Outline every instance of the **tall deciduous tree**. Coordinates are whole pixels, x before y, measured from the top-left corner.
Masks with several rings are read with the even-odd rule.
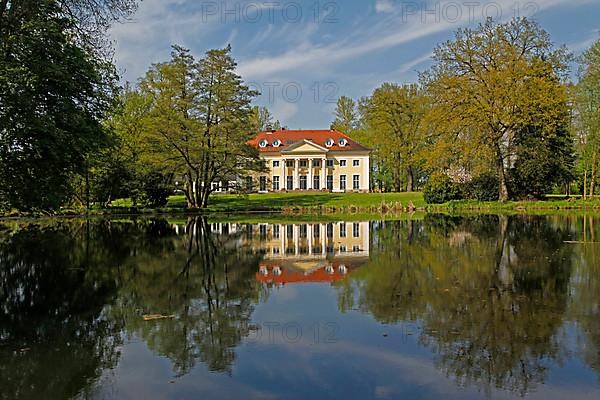
[[[332,124],[332,128],[350,135],[352,134],[359,124],[359,116],[356,102],[352,98],[345,96],[341,96],[337,102],[335,113],[335,118]]]
[[[439,46],[434,53],[435,65],[420,77],[436,104],[434,115],[438,121],[436,128],[454,140],[466,139],[481,145],[482,152],[493,155],[499,183],[499,196],[501,200],[509,199],[509,170],[514,167],[517,160],[517,138],[520,131],[534,126],[542,135],[554,135],[563,127],[568,116],[566,87],[560,82],[566,75],[569,57],[564,49],[555,49],[548,34],[535,22],[525,19],[516,19],[506,23],[498,24],[489,20],[475,29],[462,29],[457,32],[454,39]],[[454,145],[453,151],[461,150]]]
[[[104,143],[106,136],[101,122],[112,105],[112,93],[117,79],[111,64],[103,61],[75,43],[68,32],[76,27],[76,21],[64,17],[61,10],[53,0],[32,1],[20,0],[0,3],[0,107],[0,195],[6,206],[22,209],[54,209],[61,205],[69,191],[68,186],[71,174],[85,171],[87,154],[96,150]]]
[[[150,161],[165,168],[170,168],[184,180],[183,188],[189,207],[207,207],[209,195],[214,191],[211,183],[230,180],[262,167],[257,150],[245,144],[253,135],[252,110],[250,103],[256,93],[243,84],[241,77],[235,73],[236,64],[230,54],[231,48],[208,51],[203,59],[196,62],[187,49],[174,46],[171,61],[153,66],[140,83],[141,91],[152,98],[152,107],[148,120],[147,138],[150,151]]]
[[[584,196],[588,194],[592,196],[594,195],[600,161],[599,150],[600,152],[600,41],[597,41],[592,47],[585,52],[581,58],[582,67],[580,80],[575,90],[575,126],[579,141],[580,153],[580,165],[582,166],[584,177]],[[587,186],[588,179],[589,175],[589,191]]]
[[[386,83],[376,90],[371,97],[361,102],[361,110],[366,126],[367,143],[374,146],[377,158],[384,167],[391,172],[393,189],[399,191],[404,188],[410,192],[414,190],[415,177],[420,161],[419,154],[425,143],[424,138],[425,129],[424,118],[427,112],[428,104],[427,98],[417,85],[401,85]],[[403,182],[407,182],[404,187]]]

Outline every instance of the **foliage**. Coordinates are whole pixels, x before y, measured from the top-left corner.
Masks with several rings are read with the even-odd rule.
[[[354,131],[358,128],[359,120],[357,105],[355,101],[351,98],[346,96],[341,96],[337,102],[335,113],[335,118],[331,126],[331,128],[342,132],[348,135],[352,135]]]
[[[486,174],[482,174],[475,177],[471,180],[463,185],[462,190],[464,198],[480,201],[497,201],[499,192],[498,185],[498,177],[494,174],[488,173]]]
[[[270,129],[277,130],[281,130],[281,124],[278,120],[274,121],[274,117],[273,116],[267,107],[253,106],[252,111],[253,129],[260,131],[266,131]]]
[[[429,204],[441,204],[449,201],[462,199],[462,196],[460,186],[452,181],[446,174],[437,173],[432,175],[428,180],[424,187],[423,193],[425,201]]]
[[[516,139],[516,161],[510,172],[510,187],[514,197],[521,198],[527,197],[542,198],[546,194],[551,192],[554,185],[570,182],[573,178],[574,156],[573,141],[568,129],[564,127],[550,132],[533,127],[521,130]]]
[[[396,191],[405,190],[412,193],[415,186],[415,177],[420,165],[420,153],[424,147],[425,128],[423,123],[428,107],[427,97],[417,85],[400,85],[385,83],[375,90],[371,97],[362,99],[360,105],[360,109],[367,136],[366,143],[374,147],[376,168],[382,175],[389,174],[391,181],[391,187]]]
[[[75,44],[68,32],[76,27],[74,21],[61,17],[61,11],[52,0],[44,0],[37,2],[21,1],[9,2],[7,8],[1,8],[0,45],[0,197],[12,207],[26,210],[33,209],[55,209],[63,203],[69,192],[69,184],[72,174],[84,172],[86,164],[86,156],[96,151],[106,143],[106,134],[101,122],[112,105],[112,94],[116,80],[112,66]]]
[[[516,145],[519,140],[518,135],[528,126],[544,131],[544,135],[558,135],[568,119],[567,104],[567,91],[561,80],[566,76],[569,58],[565,49],[554,49],[549,36],[537,23],[526,19],[516,19],[506,23],[495,23],[490,19],[476,29],[459,29],[453,40],[438,46],[434,54],[435,65],[420,77],[430,97],[436,101],[430,117],[431,131],[441,134],[431,137],[437,148],[430,155],[437,159],[452,158],[456,148],[472,150],[469,160],[480,160],[485,163],[484,169],[495,168],[499,183],[499,198],[505,202],[510,196],[508,184],[510,170],[518,160]]]
[[[581,60],[582,67],[580,73],[580,80],[574,91],[574,128],[577,139],[577,143],[579,159],[579,168],[583,176],[582,182],[584,198],[586,194],[595,195],[596,182],[600,165],[599,151],[600,147],[600,40],[594,44],[582,55]]]

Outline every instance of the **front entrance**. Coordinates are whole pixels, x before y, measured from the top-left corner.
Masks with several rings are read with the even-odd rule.
[[[307,190],[307,177],[305,176],[300,176],[300,182],[299,187],[300,185],[300,190]]]

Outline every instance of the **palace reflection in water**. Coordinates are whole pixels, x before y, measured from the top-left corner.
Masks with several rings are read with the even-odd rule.
[[[332,223],[268,224],[245,224],[213,223],[210,230],[214,234],[231,234],[243,232],[238,241],[239,246],[245,247],[256,253],[263,254],[256,277],[261,282],[278,285],[289,283],[312,282],[334,282],[342,279],[353,270],[367,263],[369,258],[370,238],[370,222],[337,222]]]
[[[595,216],[483,216],[455,217],[430,215],[421,220],[372,222],[213,223],[201,218],[172,221],[161,219],[0,223],[0,399],[79,398],[238,398],[245,396],[260,398],[478,398],[482,397],[593,398],[600,396],[600,256],[599,251],[600,219]],[[296,323],[305,334],[298,342],[281,341],[281,332],[275,332],[276,341],[255,340],[258,325]],[[314,338],[314,326],[335,323],[339,342],[332,344]],[[170,318],[144,322],[143,315],[159,313]]]

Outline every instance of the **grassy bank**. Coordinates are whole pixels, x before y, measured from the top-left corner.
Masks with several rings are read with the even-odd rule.
[[[133,208],[130,199],[115,200],[110,208],[104,209],[94,209],[87,213],[82,209],[65,209],[55,215],[74,217],[88,215],[96,216],[165,215],[208,214],[221,218],[225,216],[245,219],[250,218],[268,219],[281,217],[308,220],[317,217],[322,218],[371,219],[379,217],[392,218],[406,214],[431,212],[438,213],[550,213],[558,211],[572,213],[576,211],[600,211],[600,199],[586,200],[579,198],[566,199],[558,196],[550,196],[543,201],[480,202],[474,201],[455,201],[437,205],[429,205],[425,203],[422,193],[271,193],[267,194],[235,195],[212,195],[209,209],[203,210],[186,208],[185,196],[171,196],[166,207],[158,209],[147,209]],[[51,217],[55,214],[26,214],[11,212],[0,216],[17,218],[28,217]]]

